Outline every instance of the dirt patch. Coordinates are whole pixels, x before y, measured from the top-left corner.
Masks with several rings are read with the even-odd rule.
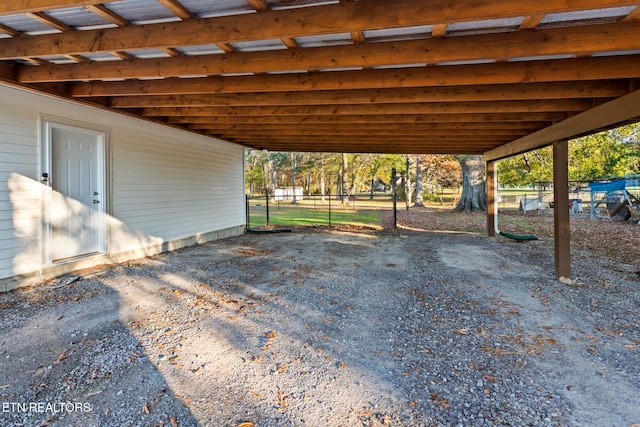
[[[640,329],[637,314],[640,298],[637,267],[577,252],[574,262],[575,282],[564,284],[553,278],[553,255],[547,242],[513,243],[493,240],[475,233],[327,231],[311,233],[299,232],[241,236],[136,261],[104,273],[67,282],[68,278],[0,295],[2,330],[0,337],[0,425],[103,426],[379,426],[496,425],[623,426],[640,422],[636,396],[640,391]]]

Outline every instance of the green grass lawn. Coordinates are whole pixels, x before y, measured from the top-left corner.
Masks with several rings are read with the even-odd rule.
[[[380,212],[375,211],[355,210],[332,210],[330,219],[328,209],[308,209],[300,207],[295,208],[270,210],[270,224],[278,226],[309,226],[313,225],[317,226],[340,225],[365,226],[379,226],[381,222]],[[252,209],[250,215],[250,222],[249,226],[252,228],[261,227],[266,225],[266,214],[264,210],[260,210]]]

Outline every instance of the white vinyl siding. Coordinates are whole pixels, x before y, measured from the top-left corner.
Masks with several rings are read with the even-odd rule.
[[[201,232],[228,228],[244,224],[242,148],[235,145],[219,143],[213,145],[210,139],[195,137],[180,131],[174,138],[161,138],[166,129],[159,129],[157,135],[150,131],[137,137],[137,129],[120,128],[113,131],[113,166],[112,175],[113,189],[112,207],[117,219],[124,222],[130,230],[141,230],[147,235],[169,240],[194,235]],[[111,241],[115,251],[132,249],[115,241]]]
[[[106,131],[108,142],[108,163],[106,167],[109,183],[107,228],[109,253],[114,254],[138,250],[176,240],[241,226],[245,223],[243,172],[243,147],[236,145],[74,103],[0,85],[0,279],[22,274],[34,274],[42,267],[42,187],[40,183],[40,117],[54,121],[71,122],[79,127],[98,128]]]
[[[36,182],[38,171],[38,140],[37,121],[29,120],[28,108],[21,103],[12,102],[11,94],[5,97],[3,93],[0,98],[0,277],[4,277],[27,273],[36,265],[40,264],[39,250],[40,234],[40,227],[33,224],[40,224],[41,216],[40,193]],[[36,257],[32,261],[24,262],[29,257]]]

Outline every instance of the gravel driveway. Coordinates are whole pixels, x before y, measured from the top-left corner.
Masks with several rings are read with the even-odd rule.
[[[241,236],[155,256],[82,277],[66,277],[34,287],[0,294],[0,426],[424,426],[629,426],[640,421],[640,346],[638,266],[608,263],[589,253],[574,253],[575,280],[562,283],[554,278],[552,241],[519,243],[498,241],[474,234],[407,232],[398,233],[333,231]]]

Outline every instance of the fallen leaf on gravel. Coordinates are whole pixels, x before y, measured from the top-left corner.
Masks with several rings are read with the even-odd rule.
[[[271,331],[264,334],[265,338],[267,338],[266,342],[264,344],[261,349],[264,350],[268,350],[273,342],[277,336],[277,332],[274,330],[275,331]]]
[[[173,416],[169,418],[171,419],[170,420],[172,427],[178,427],[177,417]]]
[[[54,364],[57,364],[63,361],[67,358],[70,353],[71,352],[67,349],[63,349],[63,350],[58,356],[56,360],[55,362],[54,360]]]
[[[284,411],[287,407],[288,406],[289,396],[285,395],[285,393],[281,390],[283,389],[278,388],[276,394],[277,399],[276,402],[278,406],[280,411]]]
[[[250,422],[244,422],[240,424],[239,423],[237,427],[254,427],[254,423]]]
[[[2,389],[10,387],[10,384],[8,384],[0,386],[0,389]]]
[[[450,401],[449,400],[438,395],[437,393],[433,393],[430,397],[430,399],[436,403],[436,405],[442,409],[448,408],[451,407]]]
[[[277,372],[280,374],[282,374],[286,372],[288,370],[288,366],[285,364],[280,364],[277,368]]]
[[[483,351],[491,353],[492,355],[499,356],[511,355],[518,354],[518,352],[516,351],[503,349],[492,347],[487,346],[483,346],[482,349]]]
[[[147,414],[150,414],[150,411],[147,404],[144,404],[143,407],[143,412]]]

